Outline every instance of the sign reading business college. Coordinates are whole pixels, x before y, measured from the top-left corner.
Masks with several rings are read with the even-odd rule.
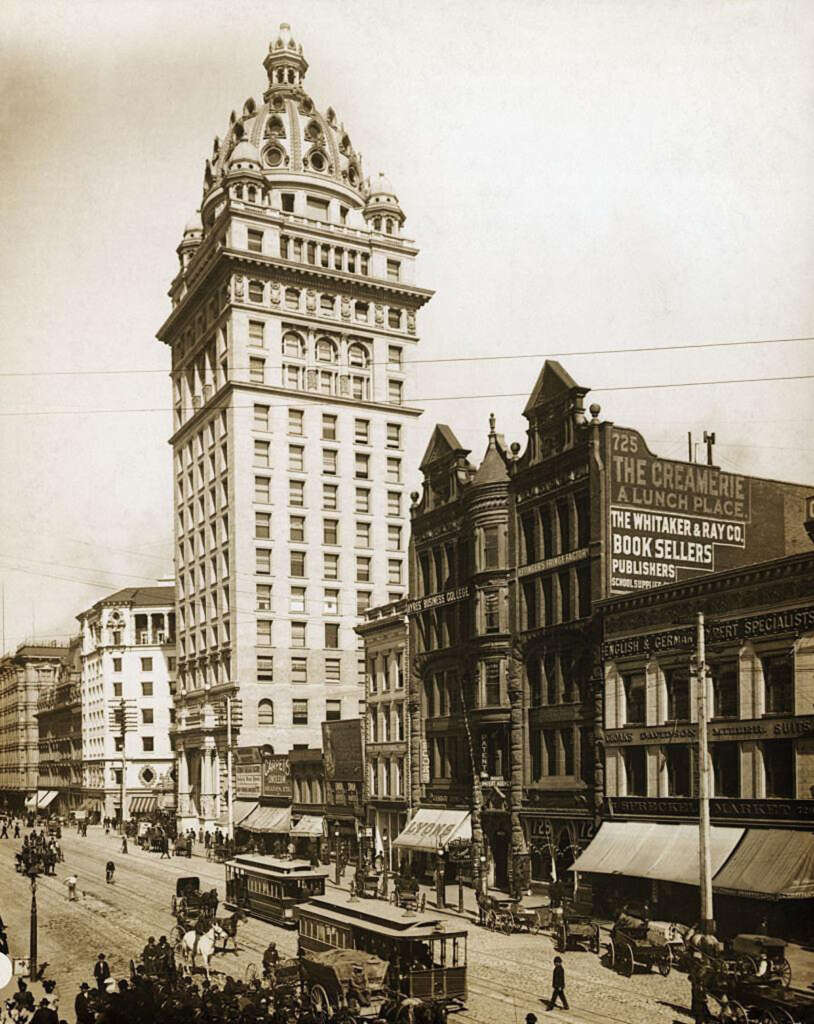
[[[663,585],[703,572],[714,572],[720,548],[745,548],[751,516],[750,478],[721,471],[717,467],[658,458],[649,451],[642,436],[636,430],[613,428],[610,467],[610,593],[621,593]]]

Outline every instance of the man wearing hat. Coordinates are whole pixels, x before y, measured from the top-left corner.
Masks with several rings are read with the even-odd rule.
[[[89,1003],[89,986],[86,982],[82,982],[80,986],[80,990],[75,999],[74,1007],[77,1024],[90,1024],[94,1019],[94,1015]]]
[[[97,956],[97,961],[94,967],[94,976],[96,979],[98,990],[103,993],[105,987],[105,983],[110,977],[110,967],[106,960],[105,954],[101,953]]]
[[[538,1019],[535,1014],[530,1012],[526,1015],[525,1020],[525,1024],[537,1024]]]

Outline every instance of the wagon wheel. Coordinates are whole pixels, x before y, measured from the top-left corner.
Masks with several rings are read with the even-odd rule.
[[[737,1024],[749,1024],[749,1017],[747,1012],[741,1004],[734,1000],[730,1000],[730,1005],[731,1009],[734,1014],[734,1018]]]
[[[670,973],[672,965],[672,953],[669,945],[667,945],[658,961],[658,970],[662,977],[667,977]]]
[[[332,1011],[332,1007],[327,993],[323,986],[314,983],[310,990],[310,999],[313,1010],[318,1013],[323,1012],[329,1015]]]
[[[755,960],[750,956],[745,954],[738,957],[736,961],[736,968],[738,973],[744,977],[752,977],[757,975],[758,966]]]
[[[557,950],[561,952],[565,952],[567,948],[568,939],[566,926],[564,924],[559,927],[557,935],[556,946]]]
[[[606,958],[607,956],[607,963],[610,968],[614,967],[616,958],[616,954],[614,942],[612,937],[609,937]]]
[[[790,965],[787,959],[785,957],[776,963],[776,969],[773,973],[781,982],[784,988],[788,988],[790,985],[792,974]]]
[[[593,933],[590,944],[590,950],[594,953],[598,955],[600,951],[600,930],[598,925],[594,925]]]
[[[247,983],[251,983],[260,977],[258,966],[253,963],[249,963],[246,968],[244,974],[244,979]]]
[[[627,977],[631,977],[634,972],[634,957],[633,950],[629,943],[621,943],[618,954],[619,970]]]

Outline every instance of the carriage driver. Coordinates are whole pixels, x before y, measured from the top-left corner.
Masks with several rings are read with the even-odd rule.
[[[264,976],[268,977],[273,973],[280,959],[276,944],[275,942],[271,941],[263,954],[262,960]]]

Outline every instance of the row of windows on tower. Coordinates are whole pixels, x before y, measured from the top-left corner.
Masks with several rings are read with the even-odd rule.
[[[351,613],[340,600],[340,590],[332,588],[323,588],[321,599],[308,598],[306,587],[293,585],[289,588],[288,609],[290,614],[338,615]],[[272,584],[256,583],[256,609],[260,611],[270,611],[272,606]],[[356,589],[355,594],[354,614],[361,615],[371,607],[372,591],[368,589]],[[398,600],[402,593],[388,594],[388,600]]]
[[[266,727],[285,724],[276,720],[274,702],[269,699],[263,699],[258,702],[257,709],[257,727]],[[298,726],[305,726],[309,724],[309,702],[307,698],[293,698],[291,705],[291,725]],[[342,719],[342,701],[338,699],[328,699],[325,703],[324,721],[337,721]]]
[[[320,334],[315,340],[313,347],[309,347],[302,333],[294,330],[285,330],[282,337],[282,354],[288,360],[306,361],[309,357],[318,363],[334,365],[342,364],[356,370],[369,370],[372,366],[370,343],[355,337],[339,339]],[[391,372],[400,372],[404,369],[402,345],[389,344],[387,350],[387,369]],[[249,320],[249,345],[255,347],[265,347],[265,325],[263,321]]]
[[[342,684],[341,657],[325,656],[315,680],[314,675],[314,656],[309,657],[294,655],[287,661],[288,667],[286,682],[297,685],[306,685],[314,682],[330,684]],[[274,654],[257,652],[257,662],[256,676],[259,683],[271,683],[275,682],[274,669]],[[364,667],[364,660],[360,659],[358,670],[360,681],[363,677]]]
[[[342,557],[339,553],[321,552],[321,559],[318,563],[321,580],[342,580]],[[289,550],[289,576],[296,579],[309,577],[308,570],[312,568],[312,560],[317,561],[316,556],[309,556],[306,551]],[[354,562],[355,573],[354,578],[357,583],[372,583],[372,556],[355,555]],[[259,546],[256,550],[255,575],[266,576],[272,574],[272,548]],[[387,559],[387,582],[391,585],[401,586],[404,582],[404,567],[402,559]]]
[[[313,472],[315,467],[307,462],[305,445],[289,444],[287,450],[287,471],[297,473]],[[367,452],[353,452],[353,478],[357,480],[368,480],[373,479],[374,466],[380,461]],[[336,448],[321,448],[320,468],[322,476],[340,476],[340,450]],[[256,438],[253,443],[253,467],[258,468],[271,468],[272,442]],[[385,482],[393,484],[402,483],[402,460],[395,456],[386,456],[382,466]]]
[[[340,441],[345,440],[339,424],[339,417],[335,414],[321,413],[320,438],[325,441]],[[356,417],[353,421],[353,429],[352,440],[355,445],[367,446],[371,445],[371,420]],[[287,432],[290,436],[305,437],[305,412],[301,409],[288,409]],[[253,404],[253,429],[267,433],[271,431],[270,405]],[[402,424],[388,422],[385,426],[385,448],[393,450],[402,449]]]
[[[341,511],[341,506],[339,485],[323,482],[321,489],[321,501],[320,506],[323,511]],[[254,476],[254,503],[267,505],[272,503],[272,482],[270,476]],[[288,504],[293,507],[304,508],[306,504],[305,480],[289,480]],[[353,509],[358,514],[371,514],[372,510],[370,487],[355,487]],[[386,516],[398,517],[402,516],[402,492],[389,489],[386,493]],[[292,525],[295,517],[291,517]]]
[[[374,548],[374,525],[368,521],[356,521],[354,525],[353,547],[369,549]],[[339,546],[346,539],[340,540],[340,520],[325,517],[322,521],[321,543],[326,546]],[[303,543],[307,541],[305,516],[291,515],[288,519],[288,540],[295,543]],[[272,539],[272,516],[270,512],[255,511],[255,539]],[[397,524],[386,524],[386,550],[396,552],[401,551],[403,547],[403,533],[402,526]]]

